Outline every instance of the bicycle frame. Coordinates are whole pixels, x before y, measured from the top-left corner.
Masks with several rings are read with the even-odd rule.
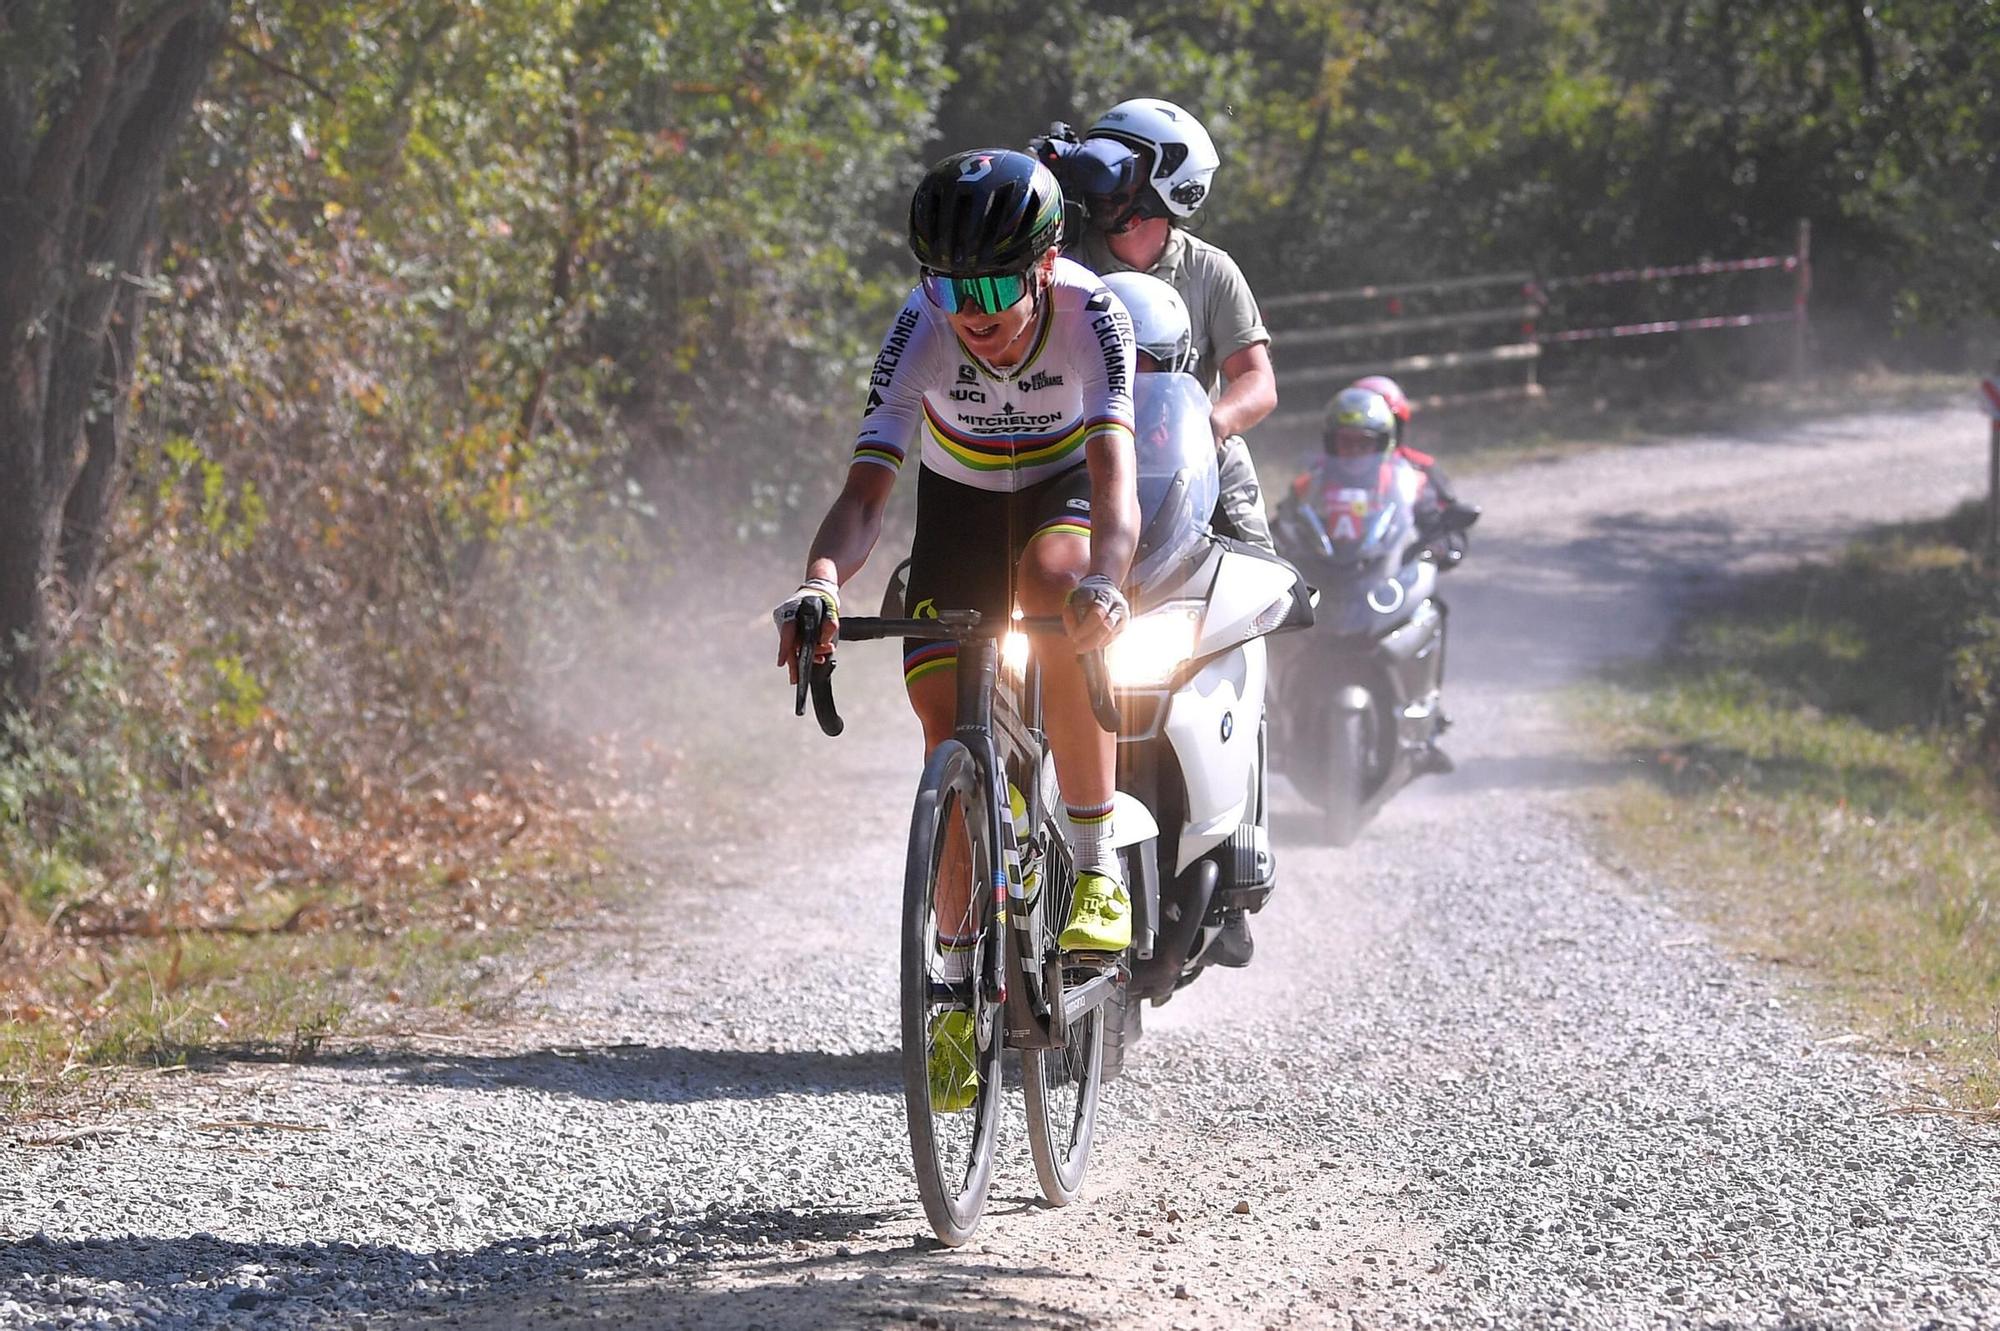
[[[1058,617],[1019,618],[1006,627],[982,627],[977,611],[944,611],[935,619],[843,618],[839,635],[850,642],[888,637],[957,642],[955,737],[975,757],[991,845],[1002,849],[992,870],[993,911],[1010,945],[987,950],[980,982],[987,997],[1004,1005],[1006,1045],[1021,1049],[1058,1048],[1065,1043],[1068,1025],[1107,999],[1118,979],[1115,971],[1101,973],[1067,991],[1060,958],[1047,946],[1048,928],[1043,915],[1046,892],[1027,902],[1021,865],[1026,848],[1018,844],[1005,791],[1009,758],[1018,758],[1028,779],[1023,788],[1031,829],[1043,825],[1039,774],[1048,749],[1041,723],[1041,671],[1032,651],[1022,674],[1018,704],[994,703],[1002,689],[1001,639],[1009,629],[1033,636],[1061,635],[1066,630]],[[796,709],[801,715],[809,692],[822,729],[831,736],[844,727],[832,703],[832,662],[802,660]],[[1116,734],[1118,719],[1099,652],[1083,656],[1093,707],[1102,725]],[[800,642],[815,640],[819,626],[800,621]],[[1023,983],[1008,983],[1016,964]]]

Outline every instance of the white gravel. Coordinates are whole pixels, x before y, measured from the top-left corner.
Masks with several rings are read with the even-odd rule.
[[[697,834],[664,836],[646,909],[605,933],[603,954],[552,979],[545,1011],[474,1040],[424,1040],[302,1067],[247,1062],[145,1079],[151,1103],[65,1128],[37,1122],[0,1134],[0,1327],[634,1324],[790,1328],[914,1321],[954,1327],[2000,1327],[2000,1133],[1901,1112],[1917,1098],[1892,1067],[1811,1020],[1784,975],[1722,953],[1657,890],[1598,861],[1570,793],[1618,774],[1568,741],[1546,695],[1595,663],[1649,647],[1680,598],[1715,575],[1827,545],[1862,524],[1940,511],[1984,484],[1977,418],[1948,411],[1910,420],[1860,419],[1758,442],[1712,440],[1580,458],[1465,484],[1489,510],[1466,568],[1451,578],[1456,775],[1412,787],[1350,851],[1311,846],[1301,806],[1280,806],[1281,890],[1256,924],[1260,953],[1249,971],[1212,974],[1161,1010],[1108,1101],[1091,1184],[1075,1208],[1039,1209],[1020,1131],[1008,1138],[985,1230],[970,1248],[942,1253],[921,1240],[897,1092],[892,954],[896,885],[918,741],[894,693],[893,649],[853,648],[842,676],[851,734],[828,742],[788,715],[758,637],[733,671],[742,709]],[[649,702],[667,727],[714,703],[684,690]]]

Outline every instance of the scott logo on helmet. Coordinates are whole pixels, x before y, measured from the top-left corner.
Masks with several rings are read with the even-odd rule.
[[[993,159],[991,155],[982,155],[965,160],[961,165],[961,180],[969,182],[981,179],[991,172]]]

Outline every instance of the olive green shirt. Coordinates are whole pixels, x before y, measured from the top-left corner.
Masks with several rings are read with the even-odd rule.
[[[1189,308],[1194,348],[1198,354],[1197,372],[1205,388],[1213,394],[1223,361],[1245,348],[1271,340],[1246,278],[1227,252],[1176,227],[1172,230],[1160,260],[1147,272],[1172,284]],[[1103,233],[1088,228],[1069,254],[1101,275],[1121,271],[1136,271],[1113,255]]]

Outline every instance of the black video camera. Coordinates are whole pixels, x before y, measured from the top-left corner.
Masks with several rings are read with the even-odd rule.
[[[1145,183],[1140,157],[1132,149],[1113,139],[1096,137],[1080,140],[1067,124],[1055,121],[1048,134],[1030,139],[1029,150],[1052,172],[1062,190],[1066,205],[1065,234],[1074,238],[1086,221],[1108,231],[1118,231],[1143,205],[1142,190]]]

